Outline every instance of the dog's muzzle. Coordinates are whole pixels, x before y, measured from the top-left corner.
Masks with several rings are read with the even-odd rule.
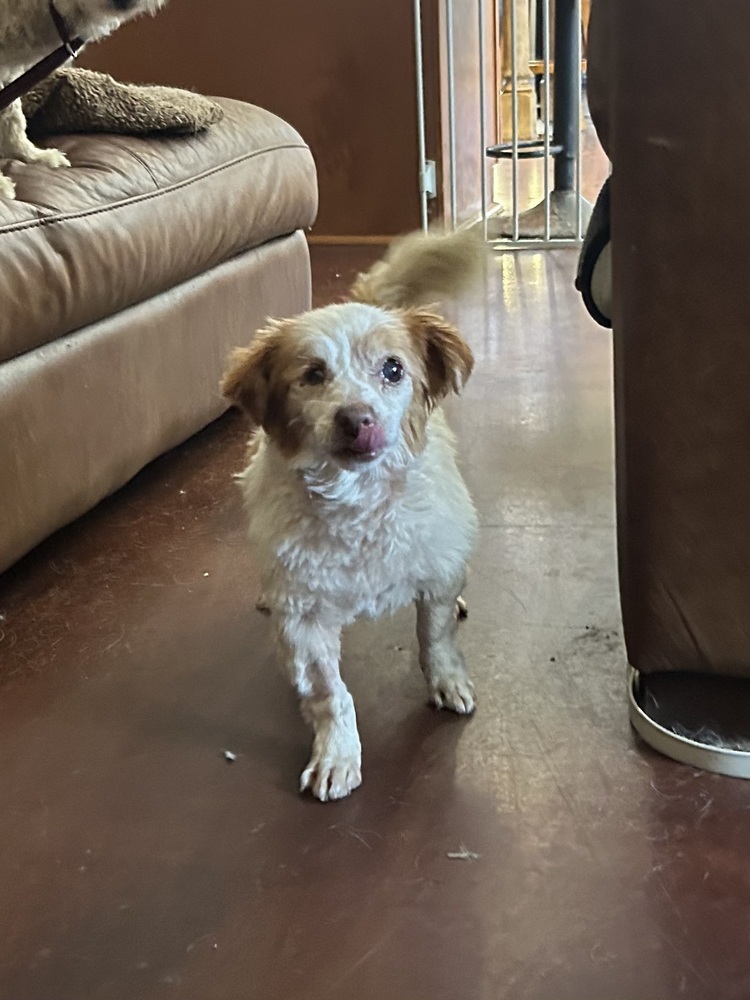
[[[379,455],[386,446],[386,437],[384,428],[376,419],[370,407],[360,404],[341,407],[335,415],[336,450],[339,454],[362,461],[371,460]]]

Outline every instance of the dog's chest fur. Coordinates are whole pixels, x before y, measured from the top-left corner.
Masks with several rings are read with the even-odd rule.
[[[250,536],[259,557],[264,595],[271,607],[301,614],[329,614],[345,624],[360,616],[379,617],[411,602],[419,592],[440,592],[460,581],[476,532],[476,514],[455,463],[452,438],[439,413],[435,415],[426,451],[395,476],[384,477],[368,473],[349,473],[326,485],[306,482],[262,441],[257,454],[241,478],[250,520]]]

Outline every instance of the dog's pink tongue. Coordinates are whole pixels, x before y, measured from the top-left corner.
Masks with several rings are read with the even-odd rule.
[[[385,433],[383,427],[377,424],[370,425],[362,425],[359,430],[357,436],[350,445],[352,451],[359,454],[366,454],[381,451],[385,445]]]

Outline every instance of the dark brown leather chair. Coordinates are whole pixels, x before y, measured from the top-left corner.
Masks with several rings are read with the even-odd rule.
[[[750,229],[750,6],[743,0],[681,2],[677,0],[594,0],[589,35],[589,101],[596,128],[613,165],[611,192],[617,496],[621,598],[628,658],[648,688],[645,698],[663,723],[681,718],[687,731],[726,726],[750,739]]]

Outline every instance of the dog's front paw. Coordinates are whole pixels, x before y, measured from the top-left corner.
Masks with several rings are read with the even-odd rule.
[[[26,157],[26,162],[33,163],[38,163],[52,169],[56,169],[70,166],[70,162],[65,154],[59,150],[54,148],[40,149],[34,148],[34,151]]]
[[[430,694],[433,705],[440,709],[446,708],[459,714],[466,715],[473,713],[475,706],[475,696],[474,687],[470,679],[463,673],[453,673],[435,677],[430,684]]]
[[[320,754],[314,750],[313,755],[300,780],[300,792],[309,791],[322,802],[345,798],[361,784],[361,763],[359,755],[339,756]]]
[[[430,649],[427,655],[420,664],[427,683],[431,704],[440,709],[445,708],[462,715],[472,714],[475,707],[475,698],[474,687],[467,673],[462,653],[451,643],[445,643]]]
[[[11,200],[14,200],[16,196],[15,191],[15,184],[11,179],[1,174],[0,175],[0,198]]]

